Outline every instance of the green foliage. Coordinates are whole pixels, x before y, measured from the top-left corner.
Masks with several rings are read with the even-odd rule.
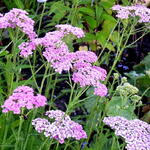
[[[123,102],[126,100],[124,99],[123,99],[119,96],[113,96],[115,97],[111,97],[113,98],[108,102],[106,106],[106,110],[105,110],[108,116],[121,116],[126,118],[130,120],[133,119],[137,118],[136,117],[135,113],[134,115],[135,106],[128,102]]]
[[[95,140],[93,144],[91,144],[90,148],[85,148],[85,150],[117,150],[118,148],[118,143],[116,142],[118,142],[116,138],[114,137],[115,138],[111,138],[109,134],[101,134],[97,140],[96,139],[96,143]]]
[[[148,97],[150,97],[150,88],[149,90],[150,84],[150,78],[149,74],[150,70],[150,52],[138,65],[134,66],[134,70],[136,71],[131,71],[130,73],[126,73],[126,74],[130,79],[131,82],[135,84],[136,88],[137,86],[138,88],[139,89],[141,94],[143,94]]]
[[[27,9],[31,9],[35,8],[35,7],[37,4],[36,0],[31,0],[33,1],[29,0],[12,0],[14,1],[10,0],[2,0],[2,3],[3,1],[9,10],[13,8]]]

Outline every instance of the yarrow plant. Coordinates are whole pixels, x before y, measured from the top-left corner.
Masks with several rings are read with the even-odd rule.
[[[10,28],[20,27],[24,33],[25,33],[29,36],[30,40],[19,45],[20,52],[20,56],[25,58],[29,57],[38,46],[42,46],[46,49],[43,53],[43,55],[55,70],[56,72],[61,73],[63,72],[61,71],[69,71],[70,69],[74,70],[72,80],[77,83],[80,83],[81,87],[86,86],[94,86],[95,90],[94,94],[101,96],[105,96],[107,93],[107,89],[105,85],[99,82],[99,80],[104,81],[106,77],[106,71],[103,69],[97,66],[93,66],[92,63],[96,62],[98,58],[97,57],[93,52],[85,51],[69,52],[68,46],[66,44],[63,40],[67,35],[72,35],[76,37],[77,38],[81,38],[85,36],[83,31],[80,28],[74,27],[70,25],[56,25],[57,30],[52,32],[48,32],[44,37],[40,38],[36,38],[37,36],[35,32],[33,31],[34,29],[34,21],[28,17],[27,16],[28,12],[18,9],[14,9],[0,17],[2,23],[0,27],[1,28],[5,28],[12,27]],[[10,18],[15,18],[11,20]]]
[[[83,129],[81,125],[71,120],[70,117],[63,112],[59,110],[50,110],[52,111],[47,111],[45,115],[48,116],[49,119],[54,119],[54,121],[48,121],[47,119],[37,118],[32,121],[32,124],[39,133],[41,133],[43,132],[46,137],[50,137],[50,139],[54,139],[58,140],[61,144],[65,142],[65,139],[71,138],[75,138],[77,140],[84,139],[82,138],[87,138],[86,132]]]
[[[63,42],[63,38],[68,35],[71,34],[78,38],[80,38],[84,37],[84,33],[80,28],[74,27],[70,25],[56,25],[56,28],[59,30],[55,31],[46,33],[46,35],[44,37],[40,38],[36,38],[32,40],[29,42],[23,42],[19,47],[20,51],[21,49],[20,56],[27,58],[30,54],[31,55],[33,50],[34,50],[39,46],[43,46],[45,48],[45,52],[43,52],[43,54],[47,60],[47,61],[52,63],[53,62],[59,62],[59,58],[60,59],[64,56],[66,56],[69,52],[68,46]]]
[[[121,19],[127,19],[135,16],[137,19],[129,21],[125,20],[126,26],[123,21],[123,26],[111,16],[103,17],[101,22],[107,22],[107,17],[108,21],[107,25],[110,17],[113,22],[108,32],[109,36],[106,35],[105,40],[101,42],[101,37],[106,28],[96,33],[101,25],[97,23],[96,27],[90,25],[86,27],[87,31],[94,31],[90,36],[94,33],[94,46],[99,47],[99,44],[102,48],[99,57],[92,51],[76,50],[70,50],[71,44],[77,39],[84,38],[86,34],[80,28],[67,24],[59,24],[55,26],[56,29],[50,32],[41,33],[49,28],[46,28],[41,31],[42,23],[50,12],[47,8],[47,0],[36,0],[40,3],[44,2],[43,6],[37,9],[35,14],[39,16],[39,21],[36,15],[36,23],[29,17],[27,12],[23,10],[15,8],[4,14],[0,14],[0,29],[6,30],[8,27],[8,34],[11,40],[0,56],[0,68],[2,71],[2,77],[0,74],[0,79],[6,78],[6,82],[2,83],[1,86],[7,84],[9,90],[0,90],[0,98],[10,95],[1,107],[3,113],[12,112],[2,116],[3,121],[0,122],[0,127],[4,131],[4,135],[0,134],[0,143],[2,143],[2,149],[4,150],[3,145],[14,143],[14,150],[38,149],[71,149],[75,146],[73,149],[97,149],[101,150],[106,149],[106,144],[110,150],[115,148],[124,149],[125,143],[120,145],[120,141],[116,138],[110,136],[110,133],[103,132],[107,127],[104,123],[114,129],[116,134],[124,139],[127,144],[126,148],[129,150],[150,150],[150,128],[148,124],[137,119],[133,120],[128,120],[122,117],[104,117],[107,116],[115,116],[119,115],[131,119],[136,118],[135,109],[141,105],[141,97],[137,95],[139,90],[127,82],[127,78],[122,78],[120,83],[119,74],[115,73],[113,82],[108,82],[112,73],[117,71],[115,68],[125,48],[130,47],[137,41],[128,42],[133,33],[144,31],[143,27],[137,30],[135,27],[138,22],[147,24],[150,20],[150,13],[149,9],[141,5],[125,6],[115,5],[112,9],[117,12],[117,17]],[[104,62],[109,63],[111,51],[104,53],[106,47],[110,51],[111,47],[116,50],[115,59],[107,75],[107,71],[99,66]],[[72,120],[68,113],[72,113],[78,117],[78,111],[82,114],[80,122],[86,121],[85,130],[83,129],[82,125]],[[73,7],[80,8],[83,12],[88,10],[85,4],[83,9],[77,6],[78,4],[74,3]],[[58,110],[58,106],[61,110],[61,99],[65,104],[64,108],[66,112]],[[95,7],[97,11],[101,10],[94,2],[90,13]],[[39,94],[35,93],[33,89],[25,84],[33,85]],[[12,94],[12,88],[16,85],[23,85],[16,88]],[[99,138],[104,137],[103,143],[99,144]],[[66,3],[57,1],[60,7]],[[107,97],[107,88],[105,84],[109,86],[109,93]],[[9,121],[12,128],[4,124]],[[89,18],[85,18],[86,22],[93,16],[89,15]],[[67,16],[69,8],[64,5],[63,9],[67,8]],[[75,14],[71,11],[69,18]],[[49,3],[55,11],[53,3]],[[12,49],[5,53],[6,48]],[[96,15],[96,22],[100,17]],[[31,1],[31,6],[36,3]],[[3,48],[3,40],[0,44]],[[98,63],[98,57],[102,60]],[[60,82],[64,84],[60,88]],[[81,139],[86,140],[83,144]],[[34,27],[38,30],[36,34]],[[35,108],[46,106],[40,109]],[[38,13],[42,9],[42,14]],[[6,69],[2,67],[4,63]],[[70,88],[66,87],[66,82]],[[44,117],[40,117],[40,115],[44,114]],[[127,24],[131,24],[130,28]],[[62,90],[62,94],[58,92]],[[44,139],[42,133],[46,137]],[[103,54],[106,56],[102,58]],[[11,64],[13,69],[11,71]],[[21,74],[25,71],[24,75]],[[66,99],[63,99],[64,95]]]
[[[143,5],[139,5],[127,6],[116,5],[111,8],[116,11],[117,11],[117,15],[116,16],[121,19],[128,19],[130,17],[137,17],[139,18],[138,22],[143,23],[149,23],[150,21],[150,9]]]
[[[13,9],[9,11],[9,12],[4,15],[0,14],[0,29],[13,28],[19,27],[21,31],[28,35],[28,37],[31,39],[35,39],[33,38],[37,37],[37,35],[34,31],[34,21],[26,15],[28,15],[29,14],[25,11],[20,9],[14,8]]]
[[[45,96],[39,95],[41,94],[34,95],[34,90],[31,88],[27,86],[21,86],[19,87],[13,91],[13,93],[9,98],[5,100],[4,104],[1,106],[3,109],[3,113],[7,113],[7,112],[11,111],[15,114],[19,114],[21,113],[21,109],[23,108],[30,109],[28,110],[35,108],[41,107],[46,105],[47,104],[47,100]]]
[[[106,125],[110,126],[114,131],[115,129],[115,134],[124,138],[126,143],[127,143],[126,149],[129,150],[149,150],[150,148],[150,126],[149,124],[138,119],[130,120],[128,120],[122,117],[118,116],[114,117],[105,117],[103,121]]]
[[[25,42],[20,45],[19,48],[21,50],[20,55],[23,57],[27,57],[32,54],[32,51],[35,50],[38,45],[45,47],[45,52],[44,50],[43,55],[55,70],[57,72],[61,74],[63,70],[64,71],[68,71],[71,69],[73,72],[72,80],[76,83],[80,83],[81,87],[86,86],[94,86],[95,88],[94,94],[97,95],[101,96],[105,96],[107,93],[107,89],[105,85],[99,82],[100,80],[103,81],[105,80],[107,72],[103,69],[102,68],[97,66],[93,66],[92,63],[96,62],[98,58],[97,57],[94,53],[89,51],[85,51],[69,52],[68,46],[66,44],[63,40],[64,37],[71,34],[78,38],[84,37],[84,33],[83,32],[80,28],[74,27],[70,25],[56,25],[57,31],[49,32],[42,38],[38,38],[34,39],[30,42]]]

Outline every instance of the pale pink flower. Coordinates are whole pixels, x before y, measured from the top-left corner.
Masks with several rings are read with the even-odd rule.
[[[83,138],[87,138],[86,132],[83,129],[81,125],[71,120],[71,118],[63,112],[59,110],[51,110],[46,112],[46,116],[51,119],[54,119],[54,121],[48,121],[47,119],[37,118],[32,121],[32,124],[39,133],[41,133],[43,132],[46,137],[50,137],[50,139],[54,139],[58,140],[61,144],[65,142],[65,139],[72,138],[79,140]]]
[[[30,109],[35,108],[41,107],[46,105],[47,104],[46,101],[47,101],[46,97],[39,94],[35,96],[34,94],[34,90],[31,88],[27,86],[19,86],[18,88],[14,90],[13,94],[7,99],[6,99],[4,103],[1,107],[3,108],[3,112],[6,113],[10,111],[11,111],[15,114],[19,114],[21,113],[21,109],[24,108]]]

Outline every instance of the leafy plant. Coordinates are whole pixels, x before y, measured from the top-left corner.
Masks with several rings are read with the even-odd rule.
[[[149,73],[150,69],[150,53],[148,53],[148,55],[137,65],[136,65],[132,68],[135,70],[125,74],[130,78],[130,82],[131,82],[136,85],[139,89],[141,94],[146,95],[144,96],[150,97],[150,77]]]

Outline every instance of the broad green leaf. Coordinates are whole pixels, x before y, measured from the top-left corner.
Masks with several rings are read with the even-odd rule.
[[[130,4],[129,0],[122,0],[123,4],[125,5],[129,5]]]
[[[106,112],[108,116],[120,116],[124,117],[128,119],[132,119],[136,118],[136,114],[135,116],[134,111],[135,107],[129,103],[128,102],[125,106],[123,103],[124,103],[121,98],[122,97],[116,96],[115,97],[111,97],[113,98],[107,103],[106,108]]]
[[[113,45],[109,42],[109,43],[106,44],[106,48],[110,50],[111,51],[115,51],[115,49]]]
[[[91,4],[91,0],[85,0],[87,1],[80,0],[79,3],[79,5],[84,5],[82,4],[86,5]]]
[[[120,33],[116,31],[115,31],[111,34],[110,39],[111,41],[117,43],[115,44],[119,43],[120,37]]]
[[[90,147],[89,148],[85,148],[85,150],[113,150],[112,148],[112,143],[113,145],[116,149],[113,149],[116,150],[117,150],[117,143],[114,142],[113,144],[113,140],[110,136],[109,138],[108,135],[101,133],[98,138],[96,142],[94,141],[92,142]],[[102,142],[99,142],[100,141]]]
[[[84,16],[84,17],[86,21],[89,25],[91,29],[95,29],[97,26],[97,22],[93,17],[89,16]]]
[[[70,8],[63,3],[62,1],[60,1],[53,3],[53,4],[50,9],[49,14],[50,16],[53,12],[55,14],[52,19],[51,22],[59,23],[60,20],[65,16],[67,12]]]
[[[86,33],[84,38],[82,39],[86,42],[91,42],[96,39],[96,36],[94,34],[90,33]]]
[[[96,5],[95,8],[96,6],[96,18],[98,25],[99,25],[102,19],[101,16],[103,12],[103,8],[100,6]]]
[[[100,5],[104,8],[107,13],[111,14],[112,13],[112,9],[111,9],[113,5],[114,4],[110,1],[105,1],[107,2],[103,1],[99,3],[101,4]]]
[[[147,90],[150,86],[150,77],[147,75],[143,75],[145,76],[138,77],[136,80],[136,85],[139,90],[140,90],[141,94],[144,92],[146,91],[144,90]],[[145,94],[145,96],[150,97],[150,88]]]
[[[7,55],[9,52],[5,50],[4,51],[0,51],[0,57]]]
[[[88,15],[94,17],[95,15],[95,13],[92,8],[85,7],[81,7],[77,10],[80,12],[86,15]]]
[[[114,21],[109,20],[105,20],[102,27],[103,29],[102,30],[107,33],[104,34],[107,34],[108,37],[114,29],[116,25],[116,22]]]
[[[146,65],[141,63],[139,64],[138,64],[134,66],[133,67],[134,70],[139,74],[140,73],[144,73],[146,69],[145,66]]]
[[[102,16],[103,19],[105,20],[114,21],[112,22],[117,22],[115,18],[113,16],[106,13],[103,13]],[[110,23],[110,25],[111,25],[111,24]]]
[[[102,47],[104,47],[107,41],[107,37],[106,32],[102,31],[100,31],[96,33],[96,37],[97,41],[101,44]]]
[[[144,64],[146,68],[146,70],[149,70],[150,68],[150,51],[147,56],[140,62],[140,64]]]
[[[18,8],[23,9],[24,9],[24,5],[22,1],[23,0],[16,0],[14,1]]]

